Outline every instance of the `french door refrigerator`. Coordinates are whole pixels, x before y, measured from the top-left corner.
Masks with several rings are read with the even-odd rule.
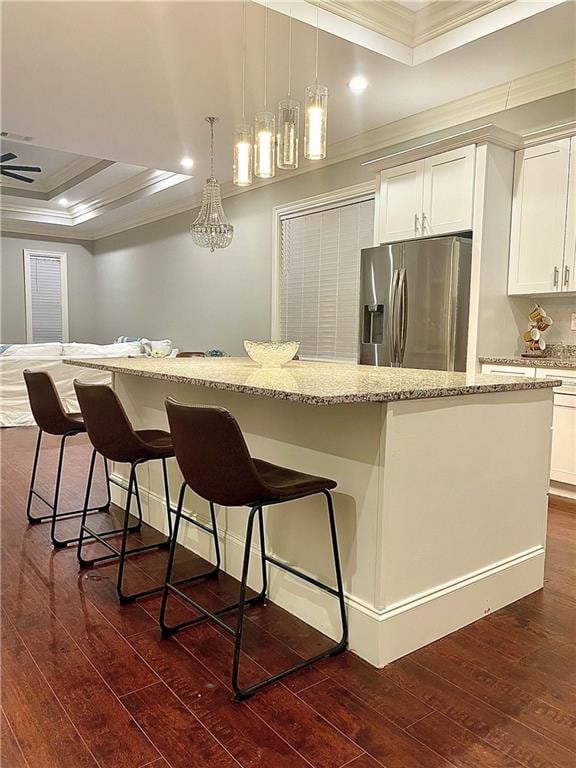
[[[426,369],[464,371],[466,367],[471,263],[471,238],[460,236],[433,237],[389,244],[363,250],[361,256],[360,364]]]

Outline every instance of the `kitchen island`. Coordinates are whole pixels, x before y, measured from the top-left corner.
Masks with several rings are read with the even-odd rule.
[[[216,404],[227,408],[236,416],[254,456],[313,474],[334,478],[338,483],[334,498],[350,627],[350,649],[379,667],[542,587],[545,549],[547,500],[554,381],[471,374],[294,361],[281,368],[263,369],[246,358],[208,359],[197,358],[68,360],[71,364],[113,372],[115,388],[136,428],[168,428],[163,402],[168,395],[186,403]],[[316,497],[269,509],[266,516],[267,544],[274,556],[331,583],[333,577],[323,500]],[[270,599],[332,637],[337,636],[337,608],[330,596],[272,566],[269,583]],[[247,510],[221,508],[217,511],[225,571],[239,577]],[[139,471],[145,519],[153,526],[165,530],[161,471],[154,461]],[[184,526],[182,543],[208,558],[212,556],[209,537],[194,526]],[[207,523],[208,504],[189,491],[185,506],[188,513]],[[170,462],[172,496],[175,500],[180,477],[176,462]],[[252,557],[251,585],[259,586],[258,559]],[[114,470],[126,477],[126,467],[118,464]]]

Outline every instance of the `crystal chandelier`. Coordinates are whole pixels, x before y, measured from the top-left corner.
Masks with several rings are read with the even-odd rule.
[[[214,123],[219,119],[215,117],[206,117],[205,119],[210,125],[211,144],[210,155],[210,175],[204,186],[200,211],[191,228],[191,233],[193,240],[199,247],[209,248],[212,253],[216,249],[222,249],[228,247],[232,241],[234,227],[229,223],[222,206],[220,186],[214,175]]]

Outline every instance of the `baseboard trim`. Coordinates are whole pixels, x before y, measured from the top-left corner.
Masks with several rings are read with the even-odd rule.
[[[351,649],[374,666],[381,667],[407,654],[541,588],[543,584],[545,548],[538,546],[510,557],[421,594],[414,595],[381,609],[371,605],[353,595],[346,594]],[[339,633],[337,604],[332,597],[271,564],[269,574],[269,599],[335,640]],[[219,539],[222,552],[222,570],[239,579],[241,571],[244,541],[226,527],[226,510],[220,510]],[[163,532],[167,531],[164,499],[141,484],[140,491],[145,521]],[[180,543],[207,560],[213,559],[211,536],[200,528],[182,524]],[[260,584],[259,548],[253,545],[248,580],[251,587],[258,589]],[[125,501],[125,492],[113,485],[112,500],[120,504]],[[186,508],[185,513],[205,523],[209,522],[208,517]],[[114,473],[117,479],[126,479]]]

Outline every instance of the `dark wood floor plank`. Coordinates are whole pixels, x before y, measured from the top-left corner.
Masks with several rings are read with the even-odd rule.
[[[375,669],[351,653],[340,655],[322,662],[322,671],[342,686],[352,691],[354,695],[384,716],[404,728],[431,713],[432,709],[405,689],[397,685],[390,678],[378,674]]]
[[[389,665],[380,672],[436,710],[482,739],[495,748],[529,768],[573,768],[574,757],[571,752],[495,708],[488,705],[474,696],[407,658],[403,658]]]
[[[247,702],[250,709],[260,715],[263,721],[270,723],[271,727],[315,768],[338,768],[361,754],[363,750],[356,745],[331,725],[313,709],[291,692],[282,686],[276,686],[264,690]]]
[[[158,756],[151,744],[63,626],[54,616],[27,581],[14,583],[14,573],[11,580],[4,579],[2,585],[3,606],[15,628],[52,690],[57,691],[59,702],[102,768],[136,768]]]
[[[520,764],[509,756],[502,753],[468,731],[439,713],[433,713],[407,728],[407,732],[432,749],[441,754],[458,768],[506,768],[520,768]]]
[[[238,764],[231,756],[201,724],[198,720],[164,683],[158,683],[123,697],[122,702],[172,768],[189,768],[196,765],[214,768],[238,768]]]
[[[576,718],[572,715],[564,712],[531,695],[508,681],[493,674],[482,667],[445,651],[440,647],[430,645],[415,652],[409,657],[418,663],[459,686],[505,713],[569,749],[574,748],[576,732]]]
[[[471,634],[456,633],[436,642],[433,647],[443,649],[448,653],[476,664],[506,680],[551,705],[569,713],[574,713],[576,709],[576,685],[572,684],[569,679],[563,679],[558,675],[551,675],[537,667],[531,668],[525,664],[520,664],[500,655],[495,654],[493,650]],[[543,657],[549,660],[555,656],[548,649]]]
[[[7,768],[30,768],[30,764],[26,760],[3,710],[2,709],[0,725],[0,764]]]
[[[297,694],[305,701],[322,714],[334,725],[368,753],[388,768],[446,768],[452,764],[436,752],[431,750],[354,696],[350,691],[339,686],[331,681],[324,681]]]
[[[351,763],[346,764],[345,768],[382,768],[382,763],[379,762],[366,753],[364,754],[350,762]]]
[[[13,732],[30,768],[62,768],[67,765],[76,768],[99,768],[98,764],[75,728],[22,641],[13,629],[7,628],[4,619],[2,635],[2,702]],[[5,768],[13,768],[7,764]]]

